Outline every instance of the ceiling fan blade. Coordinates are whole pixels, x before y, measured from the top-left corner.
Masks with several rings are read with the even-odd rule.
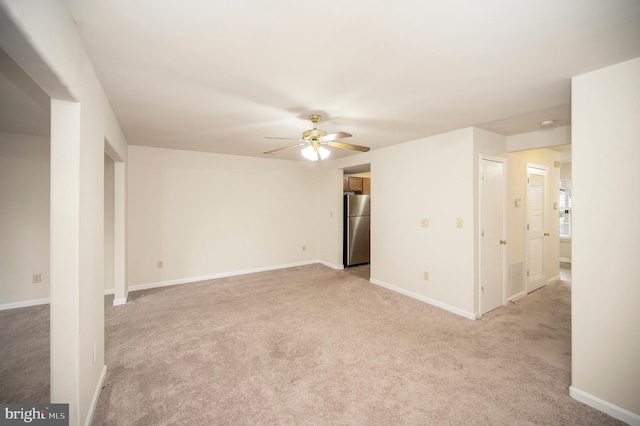
[[[283,147],[268,151],[263,152],[263,154],[271,154],[281,150],[297,147],[301,146],[306,144],[308,142],[301,142],[299,143]]]
[[[347,138],[352,136],[352,135],[346,132],[337,132],[330,134],[326,135],[321,138],[323,142],[328,142],[333,141],[337,139]]]
[[[371,149],[368,147],[351,144],[340,142],[328,142],[327,145],[331,147],[332,147],[355,150],[363,152],[367,152]]]
[[[299,138],[281,137],[265,137],[266,139],[270,139],[287,140],[299,140]]]

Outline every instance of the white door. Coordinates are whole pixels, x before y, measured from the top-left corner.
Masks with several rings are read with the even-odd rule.
[[[527,166],[527,228],[526,233],[527,255],[527,285],[526,290],[528,294],[546,284],[545,263],[545,233],[544,229],[545,223],[545,189],[547,172],[546,168],[539,166]]]
[[[480,216],[481,238],[480,254],[481,262],[480,285],[480,302],[482,314],[502,306],[504,302],[504,258],[506,241],[504,239],[504,183],[505,165],[503,161],[482,159],[481,182],[481,209]]]

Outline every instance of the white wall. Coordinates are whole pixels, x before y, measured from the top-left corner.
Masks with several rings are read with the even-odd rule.
[[[571,126],[562,126],[546,129],[542,129],[538,131],[509,136],[508,135],[506,145],[507,151],[511,152],[556,146],[571,144]]]
[[[0,201],[0,271],[0,306],[49,298],[50,269],[49,264],[49,228],[50,142],[48,137],[0,133]],[[33,274],[41,274],[42,282],[37,284],[32,283]]]
[[[558,210],[553,209],[554,204],[558,199],[560,169],[554,166],[554,162],[559,159],[560,153],[549,149],[536,149],[532,150],[508,153],[507,217],[507,265],[523,261],[525,265],[527,212],[527,163],[548,167],[545,198],[545,232],[551,234],[546,238],[545,255],[545,275],[548,283],[557,280],[559,276],[559,227]],[[515,203],[515,199],[521,199],[522,203],[518,208]]]
[[[229,274],[318,260],[318,206],[317,165],[313,163],[265,159],[135,146],[129,146],[128,190],[128,281],[130,286]],[[164,269],[157,268],[157,261],[164,261]]]
[[[318,179],[318,257],[320,261],[328,266],[338,269],[343,268],[343,199],[343,170],[334,162],[324,162],[319,164],[320,168]],[[369,153],[346,157],[350,159],[357,158],[370,155]]]
[[[640,424],[640,289],[640,221],[640,168],[638,162],[640,154],[640,57],[632,60],[572,78],[573,159],[572,163],[573,189],[572,323],[572,396],[602,410],[608,410],[629,423]],[[612,405],[607,407],[602,401]]]
[[[368,172],[356,173],[346,174],[343,176],[358,177],[367,178],[371,178],[371,173],[370,171]]]
[[[480,154],[506,157],[505,137],[479,129],[469,128],[321,163],[319,200],[320,226],[319,240],[321,261],[330,265],[341,265],[342,259],[342,169],[370,163],[371,176],[376,182],[372,187],[371,238],[371,281],[444,308],[469,318],[474,318],[478,308],[477,287],[477,217],[479,162]],[[421,218],[429,219],[429,228],[421,228]],[[457,218],[463,218],[464,228],[458,229],[456,225]],[[423,279],[423,272],[429,272],[429,281]],[[339,215],[332,217],[334,211],[340,211]]]
[[[74,24],[61,1],[41,2],[37,0],[0,0],[0,20],[3,30],[0,46],[51,98],[51,235],[50,239],[51,277],[51,401],[70,403],[70,425],[88,423],[104,376],[104,222],[104,162],[105,140],[109,140],[109,149],[121,161],[126,161],[127,143],[83,47]]]
[[[372,199],[372,222],[371,278],[455,308],[470,316],[474,317],[474,224],[473,129],[469,128],[377,150],[372,153],[372,172],[376,180],[376,187]],[[421,228],[421,218],[429,218],[429,228]],[[462,218],[465,225],[461,230],[456,227],[457,218]],[[429,272],[429,281],[423,280],[423,272]]]
[[[327,264],[341,264],[342,226],[340,220],[342,213],[342,169],[362,164],[370,164],[371,174],[376,183],[372,187],[371,225],[371,281],[439,305],[469,318],[474,317],[474,188],[473,129],[469,128],[322,163],[320,177],[320,259]],[[429,218],[430,228],[421,228],[421,218]],[[465,225],[461,230],[456,227],[456,218],[463,218]],[[330,217],[331,211],[340,211],[339,217]],[[423,280],[423,272],[429,272],[429,281]]]

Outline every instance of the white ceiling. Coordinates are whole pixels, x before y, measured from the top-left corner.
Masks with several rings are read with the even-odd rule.
[[[569,123],[570,77],[640,56],[640,0],[425,0],[415,1],[327,0],[306,3],[287,0],[256,1],[164,0],[66,0],[68,7],[94,66],[130,144],[264,157],[261,152],[293,143],[263,138],[267,136],[296,137],[310,127],[308,113],[317,112],[324,116],[319,127],[329,132],[344,131],[354,134],[346,142],[378,148],[473,125],[506,135],[537,130],[540,120],[555,119],[559,125]],[[278,153],[277,158],[302,159],[297,149]],[[333,149],[333,158],[353,152]]]

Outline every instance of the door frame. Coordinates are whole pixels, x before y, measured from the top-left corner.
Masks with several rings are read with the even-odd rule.
[[[525,294],[529,294],[529,293],[545,286],[548,284],[546,276],[547,272],[547,264],[546,254],[547,256],[546,244],[547,240],[543,237],[543,249],[542,258],[543,266],[544,284],[534,290],[530,290],[529,283],[530,282],[528,272],[530,270],[529,245],[529,230],[527,227],[529,220],[530,210],[530,198],[529,187],[530,169],[536,169],[543,172],[544,178],[543,214],[543,228],[547,226],[547,204],[549,177],[549,167],[543,165],[532,163],[526,163],[526,203],[524,237],[525,245]]]
[[[503,196],[502,221],[502,233],[503,239],[506,239],[507,225],[507,216],[506,206],[508,167],[507,159],[502,157],[480,154],[478,162],[478,223],[476,236],[478,243],[478,264],[477,287],[476,285],[478,309],[476,315],[478,319],[482,317],[482,242],[482,185],[483,161],[493,161],[503,164],[503,185],[502,192]],[[502,301],[503,307],[507,300],[506,289],[507,264],[506,253],[506,244],[502,252]]]

